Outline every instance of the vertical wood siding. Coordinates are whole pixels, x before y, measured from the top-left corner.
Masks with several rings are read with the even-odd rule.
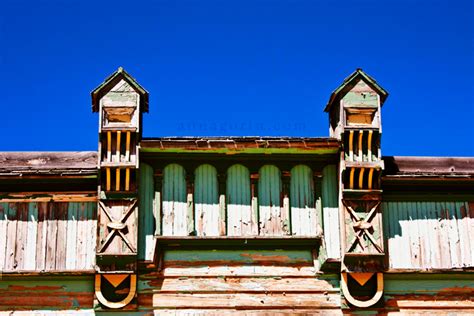
[[[226,194],[227,202],[227,234],[231,236],[258,235],[257,218],[257,214],[252,213],[251,200],[250,173],[248,169],[242,165],[237,164],[230,167],[227,172]]]
[[[454,202],[448,201],[406,201],[402,202],[383,202],[384,226],[388,248],[391,269],[442,269],[474,267],[474,203],[459,201]]]
[[[340,232],[339,228],[340,226],[339,213],[337,184],[338,180],[337,167],[336,165],[330,165],[323,168],[322,191],[323,217],[324,241],[327,257],[338,259],[341,257],[340,242]]]
[[[90,202],[29,202],[17,203],[0,203],[0,270],[5,272],[22,271],[36,271],[92,270],[95,263],[96,235],[97,226],[96,219],[96,203]]]
[[[186,177],[186,173],[183,167],[177,164],[170,164],[163,169],[163,200],[162,207],[163,205],[162,231],[164,236],[188,236],[187,219],[187,208]]]
[[[290,193],[291,215],[291,227],[292,235],[303,236],[312,236],[316,235],[317,229],[317,218],[315,200],[315,191],[312,170],[307,166],[303,165],[299,165],[291,168]]]
[[[140,260],[152,260],[154,251],[153,246],[155,230],[155,226],[159,225],[161,221],[159,213],[155,213],[154,201],[155,195],[153,172],[153,168],[145,163],[141,163],[140,166],[139,189],[139,225],[138,256]],[[160,203],[159,198],[156,203]]]
[[[205,164],[198,167],[195,171],[194,193],[195,209],[195,222],[196,234],[199,236],[218,236],[220,232],[221,221],[226,219],[221,218],[220,214],[217,172],[213,166]]]
[[[264,165],[259,172],[258,192],[259,210],[259,226],[261,235],[271,235],[269,236],[285,235],[289,233],[289,215],[283,207],[282,209],[282,184],[280,171],[276,166],[270,165]]]

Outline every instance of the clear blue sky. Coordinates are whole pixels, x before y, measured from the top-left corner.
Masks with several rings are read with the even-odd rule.
[[[372,0],[350,1],[151,1],[3,1],[0,6],[0,66],[2,94],[0,98],[2,114],[0,151],[25,150],[97,150],[98,115],[91,113],[90,91],[121,65],[150,92],[150,113],[144,116],[144,137],[197,135],[328,136],[328,119],[323,110],[331,92],[357,67],[361,67],[389,91],[390,95],[383,109],[383,155],[474,156],[474,18],[472,1],[386,1]]]

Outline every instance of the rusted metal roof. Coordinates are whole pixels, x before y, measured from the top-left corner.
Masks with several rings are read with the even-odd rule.
[[[97,152],[87,151],[82,152],[0,152],[0,176],[46,175],[93,175],[97,174]]]
[[[474,157],[414,157],[392,156],[383,157],[385,164],[385,169],[384,176],[392,178],[421,177],[474,177]]]
[[[331,138],[285,137],[251,137],[174,137],[152,138],[143,139],[141,143],[141,151],[148,151],[172,150],[181,151],[220,151],[224,150],[229,151],[235,151],[258,152],[266,150],[270,152],[273,150],[282,150],[278,152],[284,153],[287,152],[288,154],[300,152],[319,151],[337,152],[340,145],[337,139]]]

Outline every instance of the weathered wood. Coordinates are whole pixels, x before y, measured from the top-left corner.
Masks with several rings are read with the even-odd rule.
[[[385,202],[383,207],[386,215],[386,222],[391,269],[412,269],[429,270],[462,268],[472,266],[472,244],[470,238],[474,230],[472,211],[468,203],[460,201],[456,202],[442,201],[438,202],[422,201],[403,201],[399,202]]]
[[[27,225],[28,211],[28,204],[24,203],[19,203],[17,206],[17,233],[15,243],[15,254],[14,263],[17,269],[24,269],[25,261],[27,260],[26,255],[27,237],[28,229]]]
[[[160,274],[164,277],[221,277],[225,275],[229,275],[243,277],[257,277],[261,276],[276,277],[296,277],[315,276],[317,272],[313,265],[309,266],[297,267],[273,266],[255,265],[252,266],[248,265],[246,266],[213,266],[191,267],[169,267],[164,269]]]
[[[309,293],[302,295],[298,293],[272,294],[259,294],[255,293],[249,294],[243,293],[227,294],[213,293],[212,295],[206,294],[185,294],[176,293],[172,294],[153,294],[153,306],[160,308],[237,308],[256,309],[277,307],[288,308],[315,308],[319,309],[330,308],[334,308],[340,305],[340,299],[338,294],[327,294],[325,295]]]
[[[29,271],[34,271],[36,267],[36,251],[37,239],[38,231],[37,233],[38,225],[38,205],[35,203],[30,203],[28,206],[27,231],[27,239],[26,244],[25,259],[23,269]]]
[[[135,254],[137,251],[137,221],[138,219],[137,202],[136,198],[131,200],[101,200],[99,203],[99,224],[102,228],[100,231],[100,240],[97,251],[99,254],[110,255]]]
[[[288,292],[301,292],[305,293],[310,292],[317,292],[322,293],[327,292],[338,293],[339,289],[326,280],[322,280],[314,277],[299,277],[291,278],[269,277],[239,277],[227,276],[224,278],[171,278],[146,280],[148,291],[159,293],[171,293],[175,292],[186,293],[197,293],[202,292],[223,293],[228,292],[233,293],[237,292],[254,293],[271,293],[275,292],[279,293]]]
[[[0,199],[0,203],[7,203],[48,202],[97,202],[97,193],[95,192],[33,192],[13,192],[3,195]]]
[[[97,152],[0,152],[0,174],[6,174],[10,173],[33,174],[43,173],[56,174],[69,174],[80,173],[85,175],[97,173]]]
[[[76,263],[77,239],[78,217],[77,204],[72,203],[68,207],[68,214],[67,229],[66,252],[66,270],[72,270],[76,269]]]
[[[93,295],[92,278],[89,276],[85,277],[77,276],[74,278],[62,278],[54,277],[35,279],[34,283],[30,278],[15,280],[8,280],[4,279],[0,284],[0,311],[10,310],[14,310],[14,315],[20,311],[25,311],[23,315],[29,315],[51,311],[60,311],[56,315],[66,315],[74,310],[78,310],[84,313],[86,309],[92,309],[93,305]]]
[[[56,257],[55,270],[66,270],[66,258],[67,236],[67,229],[68,207],[68,203],[55,203],[57,210],[57,214],[54,215],[57,217],[57,238]]]
[[[189,209],[190,207],[192,212],[192,191],[189,192],[192,188],[191,184],[186,182],[186,173],[183,167],[177,164],[170,164],[163,169],[163,184],[162,188],[163,192],[162,211],[162,234],[165,236],[188,236],[188,219]],[[191,221],[193,218],[193,213],[191,212]]]
[[[218,192],[219,188],[217,176],[217,171],[213,166],[206,164],[200,166],[195,170],[194,187],[195,224],[196,234],[199,236],[216,236],[220,235],[220,222],[219,197]]]
[[[3,271],[5,266],[6,248],[7,241],[7,237],[8,209],[8,205],[5,203],[1,203],[0,201],[0,271]]]
[[[282,202],[281,198],[282,194],[282,184],[280,171],[275,165],[264,165],[259,172],[258,192],[259,210],[259,231],[261,235],[285,235],[284,223],[281,217],[286,218],[286,215],[282,215]]]
[[[10,205],[8,210],[7,219],[7,240],[5,258],[5,262],[4,269],[7,271],[15,270],[18,266],[14,259],[15,259],[15,250],[17,230],[17,209],[15,205]]]
[[[46,256],[47,234],[47,221],[49,208],[51,207],[51,204],[42,202],[43,203],[38,203],[38,233],[36,251],[36,271],[46,271]]]

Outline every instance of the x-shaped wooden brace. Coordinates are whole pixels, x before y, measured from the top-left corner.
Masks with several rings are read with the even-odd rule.
[[[348,253],[352,249],[355,243],[358,242],[363,250],[364,249],[364,245],[361,239],[362,235],[366,235],[372,243],[379,253],[383,253],[383,249],[379,246],[369,230],[373,226],[370,222],[377,209],[381,203],[379,200],[374,207],[367,214],[364,219],[360,218],[352,207],[344,200],[341,200],[351,215],[356,221],[353,227],[355,234],[354,239],[350,242],[350,246],[348,249]]]
[[[106,239],[101,246],[98,253],[103,252],[103,251],[108,245],[114,236],[116,234],[120,235],[123,240],[132,252],[135,253],[136,249],[126,237],[122,230],[126,228],[127,226],[125,222],[129,215],[131,214],[137,203],[137,200],[134,200],[127,210],[118,221],[109,213],[108,208],[102,201],[99,201],[99,204],[104,213],[106,214],[110,222],[106,226],[112,230],[107,236]]]

